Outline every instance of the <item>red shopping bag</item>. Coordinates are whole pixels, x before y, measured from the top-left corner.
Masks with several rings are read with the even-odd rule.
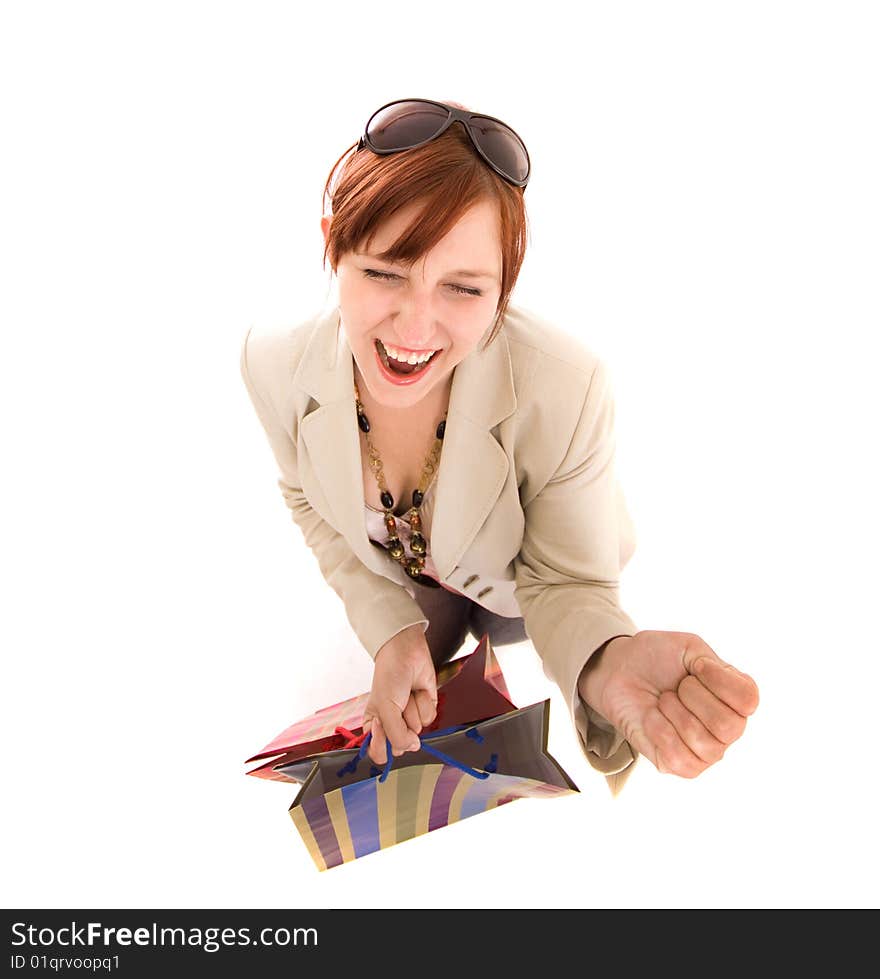
[[[437,673],[437,715],[434,721],[423,730],[423,734],[455,725],[485,719],[514,709],[501,669],[486,634],[473,652],[444,665]],[[363,714],[369,696],[368,692],[322,709],[287,728],[244,763],[270,759],[246,774],[272,780],[296,781],[279,770],[281,765],[318,753],[359,745],[363,731]]]

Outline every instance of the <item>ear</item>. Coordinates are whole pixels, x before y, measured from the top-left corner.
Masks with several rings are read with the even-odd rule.
[[[329,233],[329,230],[331,222],[331,218],[325,214],[321,219],[321,229],[325,244],[326,245]]]

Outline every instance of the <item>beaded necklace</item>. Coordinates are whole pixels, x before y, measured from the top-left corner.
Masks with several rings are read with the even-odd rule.
[[[371,428],[370,423],[364,411],[356,380],[354,386],[358,426],[365,436],[370,467],[378,484],[385,523],[389,536],[383,547],[391,559],[401,564],[411,579],[429,587],[439,587],[439,583],[427,575],[423,575],[427,545],[422,533],[420,510],[425,490],[437,466],[445,433],[446,411],[437,427],[432,447],[426,459],[418,486],[412,493],[412,505],[405,515],[409,517],[412,533],[410,544],[412,555],[407,557],[404,546],[398,536],[396,520],[393,512],[395,501],[385,482],[382,461],[369,435]]]

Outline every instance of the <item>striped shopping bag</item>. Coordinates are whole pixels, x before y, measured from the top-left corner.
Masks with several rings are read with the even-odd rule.
[[[395,758],[387,744],[387,763],[381,771],[365,756],[370,736],[366,736],[359,749],[336,750],[278,765],[279,774],[303,784],[289,812],[317,868],[322,871],[522,798],[548,798],[580,791],[547,750],[550,699],[476,723],[421,735],[422,749]]]

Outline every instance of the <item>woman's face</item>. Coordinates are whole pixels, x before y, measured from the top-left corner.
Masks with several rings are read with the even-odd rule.
[[[391,245],[422,207],[414,204],[397,213],[377,230],[368,254],[358,251],[347,253],[338,262],[340,318],[363,383],[375,401],[390,408],[413,407],[432,392],[439,395],[448,390],[455,367],[473,350],[494,321],[501,290],[501,253],[497,204],[487,201],[473,206],[432,250],[410,268],[371,258]],[[400,364],[402,359],[422,361],[430,354],[427,364]],[[321,221],[326,236],[328,219]]]

